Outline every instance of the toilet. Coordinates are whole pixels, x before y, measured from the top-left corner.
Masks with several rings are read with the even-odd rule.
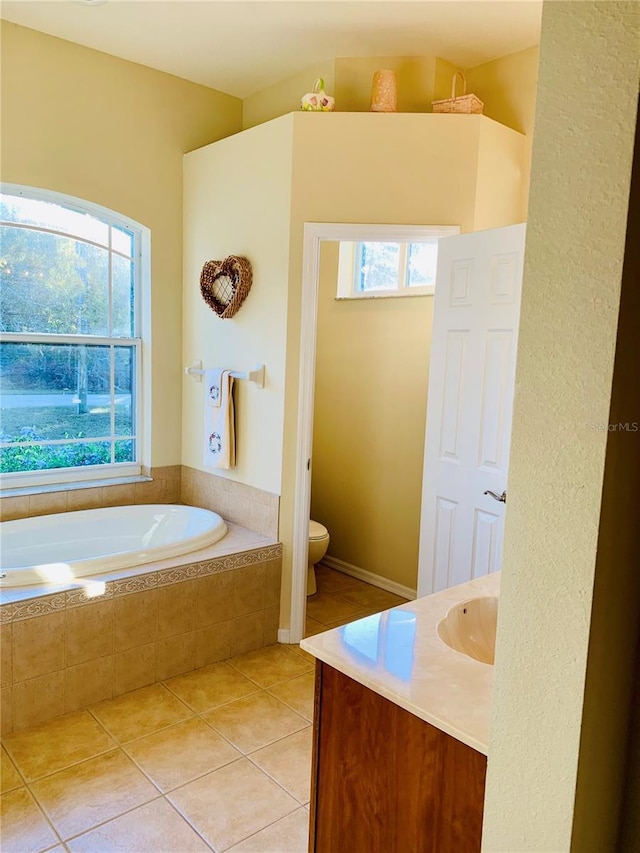
[[[328,531],[323,525],[310,519],[309,526],[308,566],[307,583],[307,595],[313,595],[317,591],[315,571],[315,566],[324,556],[327,550],[329,544],[330,538]]]

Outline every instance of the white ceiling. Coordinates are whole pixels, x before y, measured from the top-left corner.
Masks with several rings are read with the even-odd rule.
[[[7,20],[132,61],[244,98],[315,63],[339,56],[437,55],[466,69],[538,43],[542,0],[350,0],[171,0],[111,0],[98,6],[81,0],[2,0],[1,16]]]

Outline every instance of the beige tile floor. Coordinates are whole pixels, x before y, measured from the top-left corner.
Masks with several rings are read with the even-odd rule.
[[[2,814],[1,845],[3,853],[104,853],[111,850],[126,853],[188,853],[192,851],[254,851],[258,853],[302,853],[307,850],[314,680],[313,659],[296,646],[275,645],[144,688],[7,737],[3,742],[1,772]],[[400,603],[404,600],[324,567],[318,567],[318,593],[308,600],[308,635]]]
[[[406,599],[358,580],[320,564],[316,568],[317,593],[307,599],[307,614],[306,635],[310,636],[395,606],[406,602]]]

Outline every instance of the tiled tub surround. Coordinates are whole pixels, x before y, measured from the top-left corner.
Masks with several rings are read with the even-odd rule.
[[[279,496],[236,481],[183,465],[181,499],[182,503],[215,511],[227,519],[264,535],[277,538],[279,517]]]
[[[225,519],[274,539],[278,537],[279,496],[214,474],[185,466],[143,468],[143,475],[152,479],[142,482],[131,482],[113,485],[99,483],[85,484],[81,488],[73,485],[44,487],[31,494],[11,494],[0,498],[0,519],[7,521],[26,517],[70,511],[123,505],[157,503],[182,503],[212,510],[222,515]]]
[[[29,517],[56,513],[105,507],[155,503],[179,503],[181,499],[181,465],[143,469],[143,476],[151,478],[141,482],[127,482],[116,484],[104,484],[99,481],[81,486],[73,483],[39,488],[30,494],[9,494],[0,498],[0,519],[6,521]]]
[[[155,563],[92,577],[90,582],[104,582],[104,593],[90,599],[82,584],[15,588],[0,593],[2,734],[12,733],[127,692],[274,643],[277,639],[282,556],[282,546],[271,539],[231,523],[226,538],[204,550]]]

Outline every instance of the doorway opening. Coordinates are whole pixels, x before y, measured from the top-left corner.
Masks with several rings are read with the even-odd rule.
[[[334,283],[324,282],[324,304],[330,303],[340,314],[344,333],[357,328],[362,347],[351,338],[350,375],[358,381],[349,393],[361,395],[364,385],[368,389],[364,400],[336,400],[336,406],[348,417],[356,404],[364,408],[383,424],[375,439],[369,442],[369,450],[379,471],[393,468],[393,456],[380,451],[381,434],[393,419],[384,415],[385,397],[392,398],[385,390],[393,378],[385,368],[384,359],[376,361],[375,349],[367,351],[367,321],[371,333],[382,316],[382,303],[375,298],[362,302],[363,293],[345,293],[348,279],[344,270],[351,270],[350,282],[362,281],[363,260],[376,257],[386,276],[375,276],[372,289],[387,294],[394,279],[408,290],[407,296],[433,291],[433,279],[429,282],[429,257],[434,240],[459,233],[459,226],[410,226],[331,223],[306,223],[304,234],[301,348],[299,380],[298,436],[293,551],[292,604],[290,642],[297,642],[304,634],[306,602],[308,545],[312,476],[320,282],[329,260]],[[396,315],[414,308],[413,326],[423,321],[424,338],[413,358],[422,388],[416,451],[411,464],[418,477],[414,504],[419,508],[428,359],[432,298],[384,300]],[[367,581],[371,581],[389,591],[407,597],[415,594],[415,582],[386,582],[377,572],[358,572],[360,560],[353,557],[334,567]],[[339,517],[348,503],[350,488],[368,490],[367,480],[376,479],[374,469],[356,483],[348,482],[358,472],[345,470],[337,461],[345,479],[336,495],[334,511]],[[371,520],[381,518],[385,509],[373,501],[360,502],[360,515]],[[355,535],[349,544],[338,533],[342,554],[357,554],[362,548],[364,537]],[[405,384],[412,397],[420,394],[409,379],[407,371],[396,371],[395,381]],[[384,500],[396,505],[401,484],[397,481],[388,489]],[[344,354],[336,352],[328,369],[339,375]],[[320,442],[331,444],[331,429],[350,428],[333,420]],[[383,540],[372,541],[368,566],[379,552]],[[325,510],[328,505],[326,490],[331,487],[324,478],[325,495],[314,501],[314,511],[324,499]],[[382,435],[382,445],[394,446],[393,430],[387,429],[390,435]],[[315,518],[327,526],[331,536],[332,519]],[[417,558],[417,530],[414,534],[414,565]],[[406,350],[406,341],[398,340],[397,346]],[[397,453],[407,453],[402,441]],[[362,518],[353,518],[355,531]],[[334,301],[327,290],[335,286]],[[362,436],[363,443],[372,437]],[[326,386],[322,394],[326,402]]]

